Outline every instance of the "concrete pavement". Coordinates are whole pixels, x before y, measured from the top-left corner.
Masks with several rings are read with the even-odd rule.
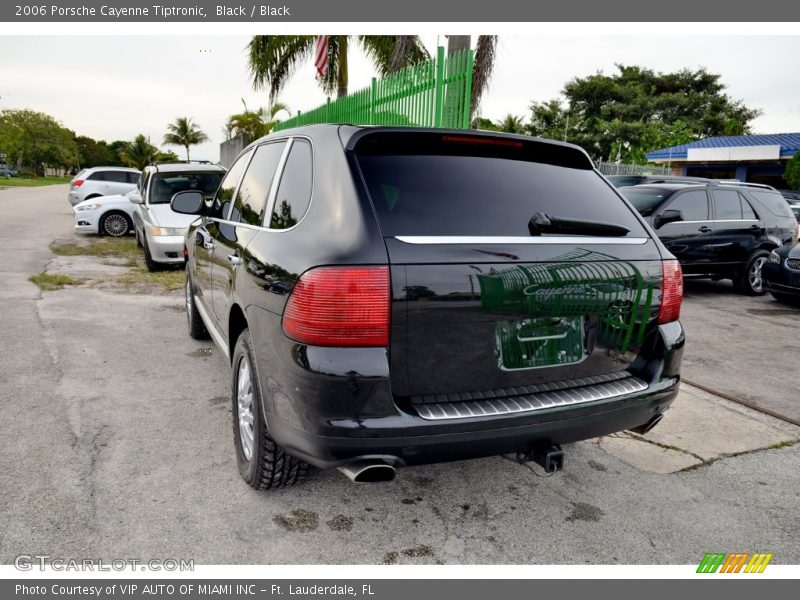
[[[190,558],[201,563],[603,563],[696,564],[706,551],[756,549],[775,553],[774,563],[800,562],[797,472],[800,461],[799,429],[688,387],[660,426],[641,440],[624,435],[567,446],[566,472],[545,478],[537,466],[522,466],[501,457],[401,470],[395,483],[355,486],[337,472],[317,473],[304,485],[274,493],[257,493],[239,481],[231,435],[228,364],[211,343],[188,339],[180,294],[136,295],[84,286],[42,293],[26,278],[48,265],[50,240],[71,236],[71,214],[64,186],[0,191],[0,209],[8,216],[12,202],[16,224],[0,229],[0,382],[0,563],[10,563],[17,554],[43,552],[62,557]],[[717,346],[703,350],[702,321],[690,295],[685,312],[695,377],[709,377],[699,365]],[[730,321],[749,331],[747,308],[731,312]],[[791,326],[760,323],[762,333],[791,331]],[[778,380],[781,361],[758,360]],[[759,308],[764,300],[745,299],[748,307]],[[84,276],[91,276],[92,264],[81,261]],[[760,393],[769,400],[773,393],[765,384]],[[720,306],[740,304],[727,295]]]

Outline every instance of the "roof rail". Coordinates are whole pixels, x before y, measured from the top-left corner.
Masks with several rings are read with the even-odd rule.
[[[744,182],[737,180],[715,180],[711,182],[710,181],[709,185],[724,185],[742,187],[759,188],[757,189],[777,190],[774,187],[766,184],[755,183],[749,182]]]

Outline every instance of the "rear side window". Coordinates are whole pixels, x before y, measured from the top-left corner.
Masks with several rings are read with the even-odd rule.
[[[570,148],[537,142],[531,144],[508,138],[476,138],[460,136],[418,134],[405,136],[395,141],[372,143],[357,146],[356,155],[384,236],[529,236],[528,223],[537,212],[568,219],[578,219],[622,225],[629,230],[629,236],[640,237],[648,235],[633,212],[591,167],[585,156]]]
[[[120,183],[129,183],[128,172],[122,171],[106,171],[105,174],[105,180],[108,181]]]
[[[228,209],[232,200],[242,174],[249,160],[252,151],[243,155],[235,162],[222,180],[216,193],[214,201],[213,214],[221,215],[223,219],[227,217]]]
[[[269,227],[273,229],[286,229],[295,225],[305,214],[311,200],[312,186],[312,158],[311,145],[305,140],[295,139],[289,152],[276,195],[274,209],[271,216]]]
[[[132,184],[136,184],[138,182],[139,174],[140,173],[132,172],[127,172],[127,182]]]
[[[709,216],[708,201],[706,191],[692,191],[684,192],[677,196],[666,208],[670,210],[677,210],[681,212],[683,221],[705,221],[709,220]]]
[[[714,195],[716,220],[739,220],[743,219],[742,204],[742,198],[738,192],[731,190],[715,190]]]
[[[760,190],[751,190],[748,192],[773,215],[781,217],[792,217],[793,215],[784,197],[778,191]]]
[[[106,173],[102,171],[96,171],[90,175],[86,178],[87,180],[96,181],[105,181],[106,179]]]
[[[262,215],[276,170],[285,146],[284,142],[266,144],[258,147],[255,152],[240,186],[235,203],[237,213],[241,222],[260,226],[262,222]]]

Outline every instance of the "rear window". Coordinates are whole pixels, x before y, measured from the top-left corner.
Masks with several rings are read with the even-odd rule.
[[[792,217],[793,214],[788,204],[782,195],[778,191],[758,190],[750,189],[749,193],[770,212],[776,216],[783,217]]]
[[[651,216],[658,207],[669,195],[673,193],[673,190],[650,189],[644,188],[627,188],[621,191],[621,192],[631,203],[638,212],[643,216]]]
[[[647,235],[639,221],[625,204],[591,167],[589,159],[572,148],[548,144],[519,142],[511,138],[487,138],[471,143],[468,136],[418,135],[372,140],[368,137],[357,146],[356,155],[384,236],[418,235],[423,236],[529,236],[528,223],[536,212],[568,219],[578,219],[622,225],[629,230],[629,236],[638,237]]]

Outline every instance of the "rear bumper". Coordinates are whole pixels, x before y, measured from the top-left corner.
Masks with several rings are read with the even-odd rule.
[[[685,334],[679,321],[659,326],[648,333],[641,353],[628,371],[647,385],[646,389],[568,406],[550,406],[524,412],[435,420],[422,418],[408,397],[394,395],[391,384],[389,354],[387,348],[325,348],[301,345],[283,335],[280,315],[251,305],[246,314],[253,343],[266,423],[273,438],[291,454],[321,468],[333,468],[360,458],[382,457],[400,464],[423,464],[503,454],[529,449],[533,446],[574,442],[641,426],[666,409],[678,393],[680,370]],[[575,371],[566,366],[565,378],[575,378]]]
[[[290,453],[320,468],[333,468],[360,459],[382,459],[401,465],[425,464],[506,454],[538,447],[575,442],[641,426],[666,410],[677,395],[680,382],[675,378],[651,386],[644,392],[602,403],[560,410],[554,413],[471,420],[472,429],[464,431],[449,431],[452,427],[431,423],[410,415],[404,415],[401,423],[394,419],[391,425],[382,428],[378,423],[360,423],[369,433],[369,437],[363,437],[364,429],[356,438],[350,428],[350,436],[318,435],[300,430],[275,415],[268,416],[268,425],[271,435]],[[411,431],[419,431],[421,427],[431,432],[410,436]]]

